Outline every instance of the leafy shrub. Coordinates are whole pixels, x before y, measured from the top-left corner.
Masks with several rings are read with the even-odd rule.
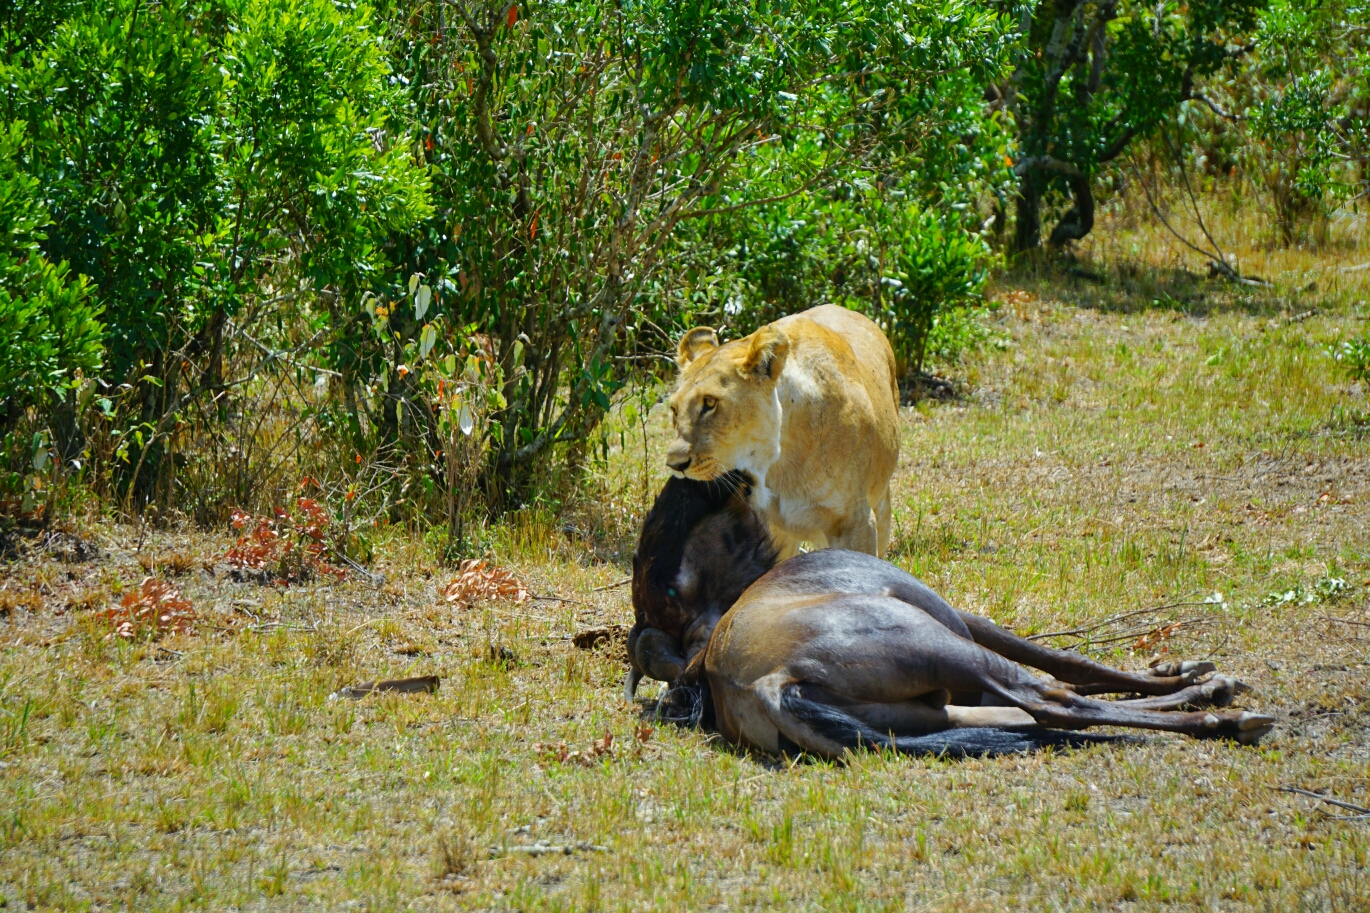
[[[356,310],[335,307],[344,294],[352,303],[389,266],[394,236],[429,214],[426,174],[396,118],[403,108],[402,87],[391,71],[367,8],[316,0],[175,0],[165,3],[113,0],[105,4],[73,3],[42,16],[0,17],[0,104],[27,124],[24,169],[40,183],[54,219],[43,249],[87,276],[107,319],[105,377],[118,392],[101,397],[92,432],[94,460],[134,505],[158,497],[172,503],[188,439],[243,444],[242,434],[225,433],[252,378],[280,378],[291,361],[276,354],[313,336],[328,353],[338,353],[335,336],[360,323]]]
[[[927,210],[911,209],[892,222],[893,237],[887,252],[886,271],[881,278],[883,293],[877,302],[874,317],[884,328],[895,350],[901,374],[922,372],[931,333],[939,316],[979,299],[987,274],[985,266],[988,250],[983,240],[962,228],[958,220]]]
[[[431,166],[435,215],[405,245],[411,257],[384,293],[394,335],[383,348],[359,338],[348,380],[389,391],[381,407],[362,417],[382,441],[435,445],[446,437],[426,409],[416,407],[416,375],[398,378],[398,343],[420,338],[426,324],[410,317],[403,280],[417,272],[433,290],[433,311],[446,318],[442,333],[470,327],[488,339],[504,402],[488,412],[499,432],[491,436],[484,480],[492,497],[517,503],[534,495],[534,481],[557,454],[574,468],[632,369],[652,363],[680,328],[714,305],[723,286],[741,286],[712,229],[751,207],[793,199],[796,211],[854,173],[865,175],[953,120],[972,120],[978,82],[1001,72],[1007,21],[979,4],[956,0],[932,7],[912,2],[869,4],[856,0],[794,7],[757,2],[521,3],[487,2],[394,8],[391,17],[397,68],[409,74],[421,157]],[[767,269],[777,296],[803,301],[803,283],[784,277],[787,239],[778,236]],[[956,80],[970,105],[949,104],[928,87]],[[969,131],[958,123],[936,147],[953,151]],[[415,420],[405,428],[393,418],[397,399]]]
[[[152,576],[144,577],[138,589],[125,593],[119,605],[99,611],[94,616],[108,622],[114,630],[107,636],[128,640],[155,639],[169,633],[192,633],[196,617],[192,604],[171,583]]]
[[[925,351],[925,362],[934,361],[944,364],[956,364],[967,354],[975,351],[988,342],[1003,343],[1003,337],[997,337],[988,324],[991,312],[986,307],[970,306],[958,306],[944,309],[935,316],[929,331]]]
[[[1296,0],[1272,0],[1262,10],[1250,78],[1236,82],[1227,90],[1233,94],[1229,108],[1249,110],[1241,156],[1250,176],[1265,188],[1280,242],[1287,246],[1302,239],[1304,225],[1312,225],[1314,242],[1324,241],[1329,217],[1339,204],[1366,192],[1367,169],[1351,167],[1351,163],[1365,160],[1370,150],[1365,97],[1370,78],[1370,35],[1355,23],[1364,21],[1365,6],[1352,0],[1324,0],[1315,4]]]
[[[1370,333],[1343,340],[1338,344],[1333,344],[1330,349],[1333,356],[1347,371],[1353,378],[1363,381],[1370,381]]]
[[[101,365],[101,327],[86,278],[72,275],[65,262],[53,264],[39,252],[49,222],[38,181],[20,170],[18,161],[24,141],[24,125],[15,122],[0,129],[0,402],[11,421],[19,409],[63,394],[83,371],[92,371]]]
[[[54,219],[43,248],[89,278],[108,322],[106,368],[118,382],[138,379],[142,362],[157,369],[158,351],[179,344],[179,326],[204,292],[206,255],[201,239],[212,232],[219,199],[211,150],[214,102],[220,82],[206,38],[194,32],[194,1],[142,5],[135,0],[112,0],[107,4],[71,4],[66,19],[54,21],[45,41],[25,46],[3,64],[4,100],[8,109],[24,119],[28,135],[25,168],[40,181]],[[175,396],[175,384],[150,400]]]
[[[347,571],[328,562],[330,551],[329,537],[332,525],[327,509],[314,499],[301,497],[296,500],[292,510],[277,506],[272,517],[255,517],[245,512],[235,511],[232,520],[234,528],[240,531],[239,539],[226,553],[225,558],[230,567],[243,571],[258,571],[264,582],[292,583],[306,581],[320,574],[344,579]]]

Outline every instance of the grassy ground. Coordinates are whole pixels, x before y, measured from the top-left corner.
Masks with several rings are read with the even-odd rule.
[[[397,538],[380,551],[384,584],[353,580],[279,589],[232,581],[222,560],[226,536],[92,524],[84,530],[102,553],[83,562],[61,538],[5,567],[0,597],[0,899],[11,909],[883,909],[1360,910],[1370,907],[1370,820],[1280,787],[1299,787],[1370,807],[1370,384],[1353,382],[1326,353],[1326,342],[1370,328],[1353,246],[1331,255],[1248,253],[1281,288],[1240,290],[1191,278],[1163,240],[1117,226],[1104,247],[1085,250],[1080,274],[1002,279],[994,325],[999,342],[960,366],[961,398],[905,409],[893,559],[960,604],[1025,632],[1085,631],[1049,639],[1137,668],[1155,651],[1215,660],[1256,688],[1242,702],[1277,716],[1278,729],[1257,749],[1155,734],[1081,751],[955,762],[864,754],[845,764],[775,762],[738,753],[697,732],[646,727],[621,697],[621,648],[577,649],[570,637],[584,628],[632,621],[626,588],[600,589],[621,579],[644,492],[657,486],[662,421],[615,454],[598,499],[571,526],[526,512],[493,533],[494,559],[558,601],[492,602],[455,610],[438,597],[450,576],[420,545]],[[111,638],[96,614],[151,569],[183,590],[202,618],[198,632],[135,645]],[[364,679],[429,672],[443,676],[438,694],[328,700],[335,688]]]

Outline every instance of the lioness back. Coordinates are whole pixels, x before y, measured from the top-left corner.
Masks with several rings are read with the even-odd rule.
[[[767,522],[784,558],[796,552],[801,541],[849,548],[880,556],[887,545],[890,521],[889,485],[898,457],[898,395],[893,351],[881,330],[866,317],[831,304],[778,320],[745,338],[721,346],[711,328],[695,328],[681,338],[677,353],[682,379],[670,402],[676,435],[666,459],[675,475],[709,481],[731,470],[744,470],[757,479],[751,502]]]
[[[892,347],[884,333],[876,323],[864,315],[841,306],[829,304],[820,306],[781,319],[775,323],[781,326],[807,319],[833,332],[851,348],[855,363],[855,368],[862,376],[862,381],[874,401],[880,399],[893,410],[892,415],[897,421],[898,387],[896,360]],[[886,392],[889,399],[883,399]]]

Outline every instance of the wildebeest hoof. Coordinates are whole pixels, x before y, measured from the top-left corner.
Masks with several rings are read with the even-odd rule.
[[[1269,716],[1248,711],[1232,711],[1219,714],[1212,713],[1206,714],[1202,722],[1205,732],[1199,733],[1200,737],[1209,738],[1230,738],[1244,745],[1255,744],[1274,727],[1274,718]]]
[[[1153,676],[1164,677],[1181,676],[1187,683],[1192,682],[1205,675],[1216,672],[1217,665],[1209,661],[1177,661],[1173,660],[1158,663],[1150,667],[1150,672]]]
[[[1251,691],[1250,687],[1232,677],[1223,675],[1216,675],[1201,686],[1209,702],[1216,706],[1228,706],[1236,696]]]
[[[1244,745],[1252,745],[1256,743],[1273,729],[1274,718],[1270,716],[1251,712],[1243,712],[1237,722],[1239,733],[1235,740]]]

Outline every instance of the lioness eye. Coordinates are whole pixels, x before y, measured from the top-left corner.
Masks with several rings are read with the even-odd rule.
[[[700,413],[703,414],[711,410],[715,407],[717,402],[715,398],[707,396],[703,398],[703,406]]]

